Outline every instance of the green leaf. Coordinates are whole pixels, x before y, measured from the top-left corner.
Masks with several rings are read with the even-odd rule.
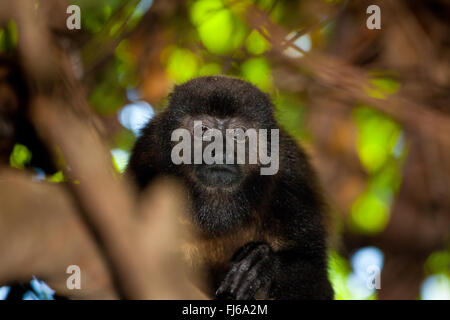
[[[268,92],[272,88],[272,84],[271,69],[269,64],[267,60],[261,56],[257,58],[252,58],[247,60],[241,65],[241,69],[242,77],[246,80],[253,83],[257,86],[262,90]]]
[[[351,294],[347,287],[347,278],[350,273],[351,269],[349,264],[347,260],[341,256],[334,250],[330,250],[328,257],[328,275],[333,287],[334,293],[334,299],[338,300],[342,300],[351,299]]]
[[[65,177],[62,171],[59,171],[57,172],[46,179],[47,181],[56,183],[60,183],[65,181]]]
[[[388,71],[384,72],[380,72],[372,71],[368,75],[375,78],[369,79],[370,86],[365,86],[364,89],[366,93],[370,96],[374,98],[381,99],[386,99],[390,95],[395,94],[399,90],[400,86],[400,82],[393,78],[391,73]]]
[[[193,3],[190,10],[191,21],[197,28],[200,39],[205,47],[211,52],[217,54],[225,54],[230,53],[241,46],[247,35],[247,28],[243,21],[233,12],[224,6],[221,0],[198,0]]]
[[[31,152],[25,145],[19,144],[15,144],[13,148],[13,150],[10,156],[10,166],[19,169],[24,169],[30,162],[32,157],[32,153]]]
[[[176,48],[171,53],[168,59],[167,70],[168,76],[172,79],[177,83],[181,83],[186,81],[196,76],[199,64],[197,56],[188,49]]]
[[[254,30],[253,30],[248,37],[246,41],[246,48],[248,52],[255,55],[259,55],[263,53],[269,49],[270,48],[270,44],[258,31]]]
[[[375,234],[383,231],[388,222],[390,210],[389,205],[375,194],[371,192],[365,192],[356,200],[351,209],[350,222],[350,226],[356,231],[360,233],[371,234]]]
[[[399,125],[391,119],[380,112],[369,107],[364,106],[354,109],[354,117],[358,130],[357,150],[361,163],[369,172],[373,172],[381,168],[393,154],[401,132],[401,129]]]
[[[450,252],[448,251],[442,250],[440,251],[436,251],[431,254],[427,259],[424,266],[426,274],[436,274],[441,273],[446,274],[450,277]]]

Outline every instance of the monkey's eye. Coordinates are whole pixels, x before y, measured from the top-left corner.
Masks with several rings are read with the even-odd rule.
[[[211,129],[207,126],[202,124],[197,124],[194,128],[194,137],[199,139],[203,139],[208,133],[207,132]]]
[[[234,131],[233,139],[239,143],[245,143],[248,137],[246,134],[246,130],[248,130],[244,127],[238,127],[240,128],[235,128]]]

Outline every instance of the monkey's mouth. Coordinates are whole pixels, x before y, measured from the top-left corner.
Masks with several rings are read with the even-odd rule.
[[[241,178],[241,173],[239,167],[236,165],[219,164],[215,164],[209,165],[203,164],[201,165],[196,165],[194,168],[194,172],[196,176],[201,182],[209,187],[218,187],[231,186],[239,182]]]

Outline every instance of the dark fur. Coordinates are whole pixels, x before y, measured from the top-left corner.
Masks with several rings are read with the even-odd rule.
[[[187,174],[193,165],[174,165],[170,157],[172,145],[170,138],[172,130],[180,127],[182,119],[187,115],[194,116],[208,115],[220,118],[241,118],[259,128],[279,128],[273,116],[273,106],[268,96],[247,82],[233,78],[216,76],[197,78],[177,87],[171,95],[167,109],[151,120],[136,143],[127,171],[142,189],[157,176],[166,175],[179,177],[186,184],[192,204],[192,222],[203,232],[198,242],[189,245],[201,253],[191,259],[202,259],[210,275],[211,285],[219,297],[228,297],[242,299],[254,298],[257,291],[265,298],[286,299],[333,299],[333,292],[327,276],[325,229],[323,225],[323,207],[315,176],[304,153],[289,136],[280,129],[280,167],[278,173],[272,176],[261,176],[258,171],[246,171],[245,178],[234,192],[218,190],[207,190]]]

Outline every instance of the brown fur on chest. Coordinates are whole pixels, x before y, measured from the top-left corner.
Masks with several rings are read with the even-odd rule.
[[[233,254],[240,248],[247,243],[253,241],[260,241],[259,233],[253,225],[248,228],[229,234],[214,238],[204,237],[200,237],[196,239],[192,239],[184,242],[181,247],[184,260],[192,267],[199,267],[221,265],[227,264],[230,260]]]
[[[189,240],[185,240],[182,244],[181,248],[184,261],[190,266],[196,268],[223,266],[227,265],[231,260],[233,254],[246,244],[250,242],[258,242],[262,241],[266,242],[276,251],[282,249],[285,245],[284,241],[279,237],[274,237],[263,231],[259,223],[255,223],[228,234],[216,237],[193,237]]]

